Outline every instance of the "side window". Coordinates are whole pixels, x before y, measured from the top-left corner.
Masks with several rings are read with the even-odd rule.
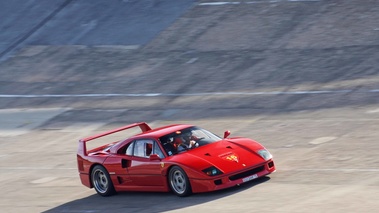
[[[154,141],[152,140],[148,140],[148,139],[146,140],[138,140],[134,142],[134,156],[143,157],[147,158],[148,157],[152,154]]]
[[[136,142],[131,142],[133,143],[130,143],[126,149],[126,150],[125,154],[128,155],[132,156],[131,155],[133,154],[133,150],[134,144]]]
[[[149,139],[144,139],[140,140],[135,140],[137,141],[133,142],[134,146],[131,144],[127,149],[126,154],[131,153],[131,152],[132,151],[128,152],[129,148],[130,150],[134,150],[133,155],[135,156],[147,158],[152,154],[157,154],[160,158],[164,158],[164,155],[157,143],[153,140]]]
[[[133,143],[135,143],[134,148],[134,156],[143,157],[145,157],[144,151],[144,147],[145,141],[143,140],[138,140]]]
[[[154,144],[154,149],[153,154],[157,154],[161,159],[164,158],[164,155],[162,151],[158,145],[156,141]]]

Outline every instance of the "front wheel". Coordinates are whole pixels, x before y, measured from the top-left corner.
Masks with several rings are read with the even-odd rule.
[[[177,195],[181,197],[187,196],[191,194],[192,192],[191,186],[189,181],[188,177],[183,169],[178,166],[175,166],[171,168],[169,174],[169,184],[172,191]]]
[[[107,171],[103,166],[99,165],[98,165],[94,167],[91,173],[91,178],[92,184],[98,194],[102,196],[109,196],[115,194],[115,190],[111,179],[108,172]]]

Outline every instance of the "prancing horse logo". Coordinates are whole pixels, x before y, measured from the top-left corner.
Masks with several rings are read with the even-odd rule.
[[[230,155],[224,157],[225,160],[233,161],[237,163],[239,162],[239,159],[237,155],[233,153],[234,154],[230,154]]]

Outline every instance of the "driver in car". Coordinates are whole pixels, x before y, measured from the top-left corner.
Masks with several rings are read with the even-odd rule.
[[[175,137],[174,142],[174,143],[176,147],[178,152],[184,151],[185,150],[194,148],[199,146],[199,145],[196,141],[199,139],[195,136],[191,134],[193,133],[189,132],[188,133],[184,133]]]

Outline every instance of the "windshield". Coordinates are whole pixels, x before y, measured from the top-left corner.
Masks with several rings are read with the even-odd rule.
[[[221,138],[210,132],[204,129],[197,127],[192,127],[184,129],[169,134],[164,136],[159,139],[166,152],[169,156],[186,151],[192,149],[212,143],[221,140]]]

